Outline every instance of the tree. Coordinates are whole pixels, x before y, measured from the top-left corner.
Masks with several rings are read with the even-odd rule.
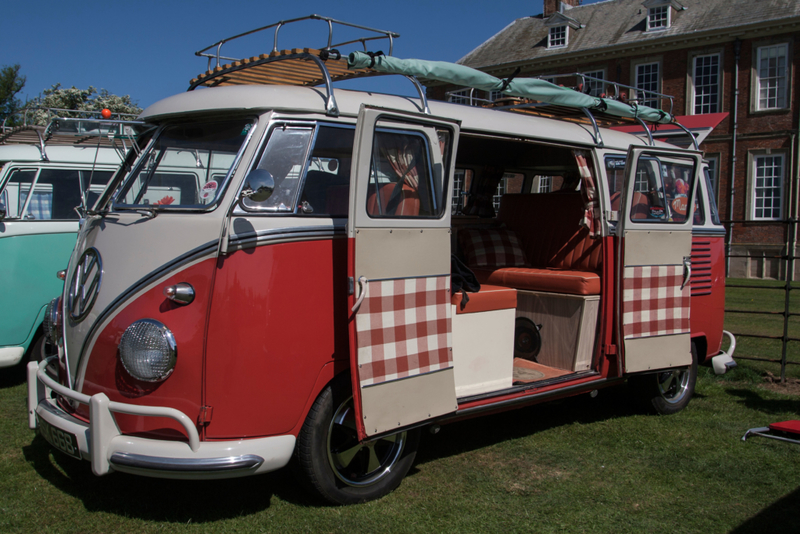
[[[5,126],[13,126],[15,117],[12,115],[19,110],[21,106],[19,99],[15,97],[24,87],[26,80],[25,76],[19,75],[20,67],[19,63],[12,66],[4,66],[0,71],[0,122],[8,119]]]
[[[37,108],[55,108],[65,110],[90,111],[101,111],[108,108],[112,113],[121,113],[138,115],[142,110],[128,95],[120,96],[112,94],[104,89],[98,90],[91,86],[87,89],[79,89],[75,87],[67,88],[62,88],[60,84],[55,84],[49,89],[44,90],[40,95],[26,104],[25,108],[31,110],[26,115],[27,124],[47,125],[54,114]],[[79,117],[84,115],[73,113],[64,112],[57,115]]]

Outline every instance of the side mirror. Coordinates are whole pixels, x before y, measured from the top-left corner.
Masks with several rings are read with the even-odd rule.
[[[255,169],[249,173],[245,179],[244,185],[240,197],[242,201],[247,199],[255,203],[265,202],[273,193],[275,186],[274,180],[271,174],[267,171],[263,169]]]

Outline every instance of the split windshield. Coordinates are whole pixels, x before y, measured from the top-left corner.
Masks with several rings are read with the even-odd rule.
[[[163,128],[126,181],[116,198],[115,207],[142,207],[163,209],[180,208],[202,209],[215,204],[222,192],[239,153],[252,127],[252,121],[248,119],[196,123],[174,124]]]

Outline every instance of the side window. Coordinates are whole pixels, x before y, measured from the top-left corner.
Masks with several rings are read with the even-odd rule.
[[[7,200],[4,204],[6,205],[8,219],[21,218],[24,206],[38,171],[35,169],[11,169],[4,191],[4,195]]]
[[[646,222],[681,223],[686,221],[690,199],[691,185],[693,180],[694,168],[690,161],[676,157],[669,158],[650,156],[644,156],[638,159],[633,195],[631,200],[630,219],[634,221]]]
[[[25,218],[40,220],[63,220],[78,219],[79,216],[75,208],[81,205],[81,194],[80,171],[69,169],[42,169],[39,178],[36,182],[32,195],[25,214]]]
[[[367,197],[367,213],[372,217],[404,218],[409,217],[439,217],[444,209],[444,204],[440,198],[445,188],[434,180],[432,164],[428,141],[421,132],[376,131],[373,146],[369,191]]]
[[[294,213],[298,203],[298,194],[300,179],[314,132],[314,128],[310,126],[291,126],[284,125],[275,127],[270,135],[268,142],[256,168],[268,171],[274,180],[274,190],[270,197],[262,202],[255,202],[245,199],[241,204],[248,210],[278,213]]]
[[[704,178],[708,199],[709,210],[712,224],[721,225],[721,222],[719,216],[717,203],[716,201],[712,179],[712,169],[705,167],[703,169]]]
[[[320,126],[318,130],[308,164],[299,205],[299,213],[308,216],[339,217],[348,217],[349,195],[354,129],[324,126]]]

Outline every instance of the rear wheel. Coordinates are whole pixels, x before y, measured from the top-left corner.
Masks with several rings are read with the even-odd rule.
[[[388,494],[397,487],[413,463],[419,439],[419,430],[398,433],[369,441],[359,442],[356,431],[354,410],[349,378],[345,376],[336,379],[322,392],[313,405],[298,438],[296,453],[297,464],[311,489],[327,501],[338,504],[354,504],[376,499]]]
[[[632,377],[631,381],[637,394],[646,407],[660,414],[668,415],[679,412],[689,404],[695,389],[697,374],[697,351],[694,341],[691,346],[692,362],[690,366],[683,368],[669,369],[654,374]]]

